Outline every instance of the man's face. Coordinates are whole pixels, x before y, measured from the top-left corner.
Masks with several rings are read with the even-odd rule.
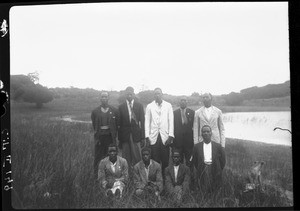
[[[148,163],[150,160],[150,155],[149,151],[143,151],[142,155],[142,159],[144,163]]]
[[[210,107],[211,105],[212,99],[209,93],[205,93],[202,97],[203,103],[205,107]]]
[[[102,94],[101,92],[100,100],[102,105],[107,105],[108,103],[108,93],[107,92],[103,92]]]
[[[158,102],[162,100],[162,93],[160,89],[156,89],[154,92],[155,97],[155,101],[157,101]]]
[[[116,147],[109,147],[108,150],[108,155],[110,160],[116,160],[117,156],[117,151]]]
[[[134,93],[131,91],[127,91],[126,94],[126,99],[130,102],[131,102],[134,96]]]
[[[173,163],[175,166],[179,165],[181,160],[180,155],[180,153],[178,152],[174,152],[172,156],[173,162]]]
[[[211,133],[211,128],[209,127],[203,127],[202,130],[202,134],[203,140],[205,143],[209,143],[211,141],[212,131]]]
[[[187,106],[187,100],[184,98],[183,97],[180,101],[180,107],[181,109],[185,109]]]

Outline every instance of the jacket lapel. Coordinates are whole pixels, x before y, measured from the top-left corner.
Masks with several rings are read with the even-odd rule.
[[[143,162],[141,162],[140,169],[142,177],[144,181],[143,182],[147,183],[148,181],[147,174],[146,173],[145,166]],[[150,177],[151,168],[151,164],[149,167],[149,175]]]
[[[179,166],[177,177],[177,181],[178,183],[179,179],[181,176],[183,172],[183,166],[181,163]],[[175,179],[175,174],[174,177]]]
[[[187,123],[191,122],[190,121],[190,113],[187,107],[185,112],[187,119]]]
[[[182,127],[182,120],[180,107],[176,112],[177,117],[180,124]]]
[[[123,105],[124,114],[125,116],[126,122],[130,122],[129,117],[129,112],[127,102],[126,100],[125,103]]]
[[[205,107],[203,105],[202,109],[203,108],[201,112],[202,112],[202,116],[203,116],[206,122],[209,122],[208,118],[205,111]],[[201,128],[200,129],[201,131]]]
[[[214,159],[216,158],[215,154],[216,152],[215,147],[215,143],[212,141],[211,140],[212,144],[211,142],[212,146],[212,160],[214,164]]]
[[[199,143],[201,143],[200,146],[200,156],[203,163],[204,163],[204,159],[203,146],[203,142],[203,141]]]

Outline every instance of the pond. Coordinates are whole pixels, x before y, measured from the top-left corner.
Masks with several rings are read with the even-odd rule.
[[[284,111],[282,112],[245,112],[223,113],[223,119],[225,130],[225,136],[229,138],[235,138],[268,143],[291,146],[291,139],[292,137],[289,131],[277,129],[274,132],[274,128],[279,127],[283,129],[287,129],[291,131],[291,111]]]

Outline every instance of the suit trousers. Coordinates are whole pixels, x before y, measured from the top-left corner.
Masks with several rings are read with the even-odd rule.
[[[211,192],[213,189],[213,185],[214,181],[212,179],[212,170],[211,165],[206,165],[205,163],[205,166],[202,172],[199,172],[200,174],[198,179],[200,190],[203,193],[201,194],[205,194]]]
[[[184,160],[187,166],[190,166],[190,159],[192,155],[193,149],[194,144],[193,141],[192,137],[189,132],[184,132],[180,134],[179,138],[176,138],[175,136],[173,148],[175,148],[180,149],[182,153],[181,154],[181,162],[184,163]]]
[[[94,172],[96,179],[98,175],[98,166],[100,161],[108,155],[108,148],[109,144],[113,143],[112,139],[111,134],[104,134],[106,135],[101,135],[99,138],[99,140],[95,140],[96,144],[95,142],[94,160]]]
[[[162,142],[162,140],[160,134],[159,134],[156,142],[154,145],[150,145],[151,151],[151,158],[157,162],[161,164],[162,172],[163,178],[164,176],[164,170],[169,164],[169,158],[170,148],[169,146],[165,146]]]
[[[129,138],[128,142],[126,142],[122,143],[122,157],[126,159],[128,163],[129,169],[133,168],[134,165],[140,161],[141,161],[141,151],[140,142],[134,142],[132,136],[132,134],[130,134],[130,138]]]

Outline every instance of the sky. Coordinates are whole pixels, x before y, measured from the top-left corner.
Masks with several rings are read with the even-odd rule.
[[[31,73],[37,71],[40,77],[39,83],[49,88],[64,87],[92,88],[98,90],[123,90],[128,86],[134,87],[136,94],[140,91],[160,87],[164,93],[175,95],[190,95],[194,92],[210,92],[214,95],[227,94],[231,92],[238,92],[242,89],[254,86],[263,86],[270,84],[282,83],[290,79],[288,23],[288,2],[206,2],[184,3],[95,3],[18,6],[11,8],[9,25],[10,35],[10,75]]]

